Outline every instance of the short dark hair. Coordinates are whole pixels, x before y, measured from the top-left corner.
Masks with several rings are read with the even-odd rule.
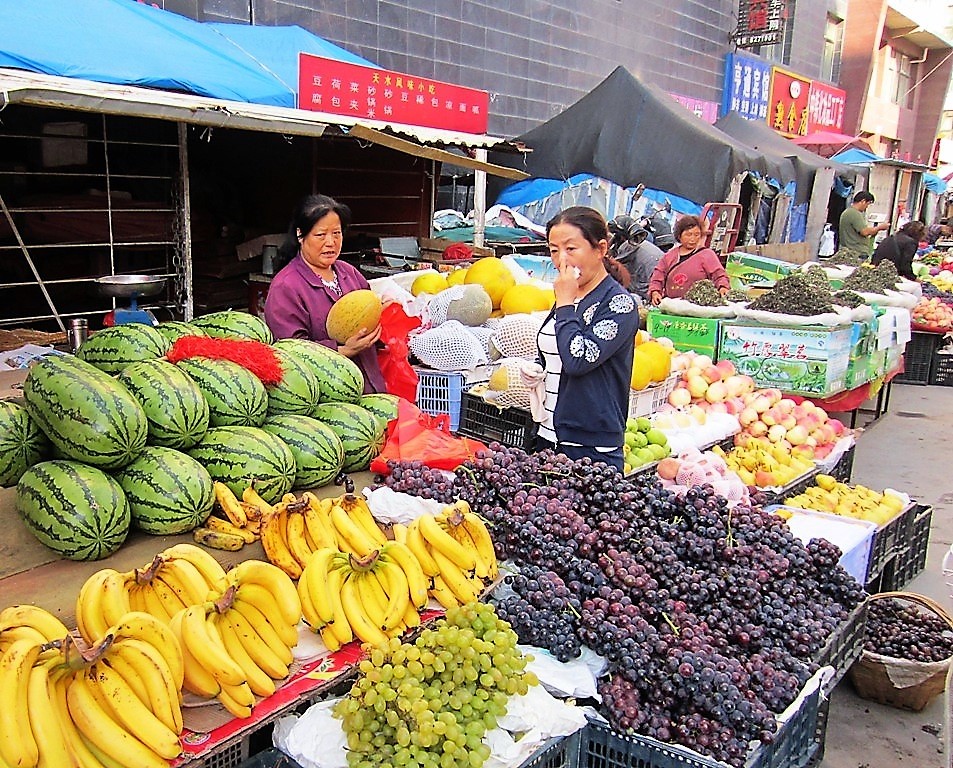
[[[702,223],[698,216],[692,215],[686,215],[679,218],[673,229],[673,236],[676,242],[680,242],[680,237],[684,232],[693,228],[697,228],[701,231],[703,230]]]
[[[926,229],[925,225],[919,221],[910,221],[903,225],[900,229],[901,232],[917,240],[921,239],[925,233]]]
[[[279,258],[286,262],[295,256],[299,248],[299,237],[307,235],[318,221],[333,212],[337,214],[341,221],[342,231],[346,231],[351,222],[351,212],[348,206],[337,201],[329,196],[321,194],[310,194],[303,198],[296,207],[287,233],[279,251]]]
[[[609,238],[609,231],[605,217],[596,209],[585,206],[573,206],[563,210],[550,219],[546,225],[547,240],[552,228],[561,224],[566,224],[574,226],[579,229],[585,239],[594,247],[598,246],[599,242],[605,240],[608,244]]]
[[[863,190],[855,194],[853,198],[853,203],[867,202],[871,203],[875,203],[875,197],[869,191]]]

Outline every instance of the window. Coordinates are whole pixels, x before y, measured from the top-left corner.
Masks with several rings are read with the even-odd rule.
[[[821,79],[834,83],[838,82],[839,78],[843,40],[843,31],[844,25],[842,20],[829,15],[826,24],[820,74]]]
[[[757,46],[752,51],[769,60],[789,65],[791,61],[796,0],[785,0],[783,12],[782,23],[782,32],[780,40],[777,44]]]
[[[912,88],[916,81],[915,74],[917,66],[910,57],[895,49],[891,49],[887,57],[884,88],[883,94],[894,103],[905,108],[913,108],[914,94]]]

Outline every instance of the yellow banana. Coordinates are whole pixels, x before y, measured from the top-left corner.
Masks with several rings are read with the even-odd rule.
[[[290,646],[284,642],[276,630],[256,607],[244,601],[235,599],[230,609],[240,615],[244,623],[248,625],[249,629],[255,632],[284,666],[290,666],[293,661],[294,656]],[[242,622],[238,622],[238,627],[243,628]],[[296,633],[293,641],[298,642]]]
[[[37,645],[42,645],[48,641],[44,634],[35,628],[30,626],[17,626],[6,629],[0,636],[0,653],[4,652],[15,642],[19,640],[28,640]]]
[[[256,584],[246,584],[236,591],[234,603],[264,638],[265,626],[269,629],[279,638],[281,643],[289,649],[294,647],[297,643],[298,639],[296,626],[286,622],[280,611],[262,587]],[[263,601],[268,611],[262,610],[260,605]]]
[[[335,502],[348,516],[352,520],[360,526],[377,548],[386,543],[387,539],[377,523],[364,497],[353,493],[346,493]]]
[[[101,638],[109,626],[102,615],[101,604],[103,589],[103,583],[112,569],[102,569],[89,576],[84,582],[77,597],[75,610],[77,626],[83,639],[92,644]]]
[[[257,537],[248,527],[239,527],[230,521],[213,515],[211,515],[203,522],[202,526],[213,531],[228,534],[242,538],[244,542],[249,544],[254,542]]]
[[[229,572],[229,577],[240,591],[244,583],[258,583],[271,593],[272,599],[278,606],[286,622],[291,625],[296,625],[301,617],[301,605],[293,582],[282,570],[271,564],[260,560],[244,560]]]
[[[215,481],[213,485],[214,495],[216,501],[230,521],[237,527],[242,528],[247,525],[247,516],[238,499],[228,486],[221,482]]]
[[[134,611],[139,611],[150,612],[146,599],[145,593],[147,585],[135,583],[129,586],[128,594],[130,609]],[[163,613],[158,618],[163,618],[165,614]]]
[[[158,755],[170,760],[178,756],[181,750],[178,736],[152,713],[151,708],[143,704],[123,678],[103,660],[92,665],[86,681],[97,686],[110,707],[114,720],[124,727],[126,731],[138,739]]]
[[[117,571],[113,571],[104,578],[102,585],[101,608],[102,616],[108,626],[115,623],[131,610],[128,598],[128,582],[125,575]]]
[[[15,641],[0,659],[0,702],[4,703],[5,712],[0,719],[0,757],[11,766],[36,766],[39,758],[39,749],[32,730],[27,706],[28,690],[32,668],[39,655],[40,645],[25,639]]]
[[[217,679],[204,667],[195,658],[191,653],[182,638],[181,630],[182,620],[185,614],[184,610],[171,619],[170,627],[180,641],[182,650],[184,679],[182,684],[182,688],[198,696],[208,699],[216,698],[221,690],[221,686]]]
[[[345,510],[337,504],[333,504],[329,514],[338,538],[339,548],[344,551],[354,554],[360,557],[365,557],[379,546],[361,526],[351,518]]]
[[[332,628],[330,624],[322,627],[318,630],[324,644],[329,651],[333,653],[340,649],[342,645]]]
[[[161,564],[156,572],[156,576],[168,585],[178,596],[185,606],[189,606],[204,602],[209,591],[209,586],[201,573],[190,561],[174,558],[166,560]]]
[[[486,575],[480,574],[483,578],[495,579],[499,574],[497,557],[492,539],[484,521],[473,512],[467,511],[463,513],[463,521],[462,526],[473,541],[478,556],[488,567]]]
[[[331,499],[319,500],[307,491],[304,496],[308,503],[303,511],[306,527],[316,549],[327,547],[337,549],[337,538],[329,517]]]
[[[395,541],[391,541],[383,548],[381,556],[385,561],[391,561],[401,568],[406,579],[410,598],[415,608],[420,609],[424,607],[428,600],[427,590],[429,581],[416,557],[406,544]]]
[[[215,530],[202,526],[195,528],[192,532],[192,536],[194,541],[207,547],[214,549],[232,552],[239,551],[245,546],[246,542],[245,538],[240,535]]]
[[[414,607],[412,603],[409,602],[403,618],[403,624],[406,629],[413,629],[421,624],[421,619],[418,610]]]
[[[384,616],[382,627],[385,631],[392,630],[400,624],[407,609],[407,605],[411,603],[407,578],[404,571],[395,561],[384,561],[375,574],[381,582],[388,597],[387,611]]]
[[[363,614],[379,629],[384,630],[384,619],[388,606],[388,597],[382,585],[374,573],[370,571],[352,573],[349,579],[355,581],[356,590],[362,609]]]
[[[206,610],[203,604],[186,609],[182,621],[181,628],[183,641],[194,658],[205,668],[223,685],[238,686],[245,681],[244,674],[240,667],[232,660],[217,637],[213,636],[208,625]]]
[[[71,752],[58,718],[51,690],[48,665],[40,663],[34,666],[29,672],[28,688],[26,702],[30,727],[39,750],[39,757],[37,765],[41,768],[78,768],[78,763]]]
[[[174,686],[180,688],[183,681],[183,665],[182,646],[177,636],[169,626],[147,613],[129,612],[118,624],[114,625],[108,630],[114,637],[114,642],[118,643],[127,639],[139,640],[156,649],[169,668]]]
[[[229,618],[231,611],[227,611],[223,614],[213,614],[211,620],[215,622],[225,648],[229,655],[242,669],[249,686],[254,694],[265,697],[272,695],[276,689],[274,680],[261,669],[248,652],[238,635],[234,625]]]
[[[421,535],[430,546],[431,554],[441,553],[447,559],[464,571],[472,571],[476,564],[473,552],[466,549],[441,527],[436,518],[431,515],[425,514],[417,518]],[[435,556],[434,558],[439,566],[440,562]]]
[[[455,594],[447,585],[441,576],[433,576],[433,585],[429,591],[430,595],[445,609],[459,606],[462,604]]]
[[[281,680],[288,676],[289,672],[288,665],[284,660],[289,652],[278,654],[266,643],[249,622],[237,611],[230,609],[224,614],[227,618],[230,627],[245,650],[258,668],[274,680]]]
[[[151,607],[155,609],[155,602],[158,601],[167,616],[171,617],[188,606],[168,583],[159,577],[153,577],[149,585],[153,594],[155,599],[150,603]],[[148,613],[156,615],[151,609]]]
[[[268,560],[283,571],[294,580],[300,578],[302,567],[292,553],[287,543],[287,510],[285,504],[278,504],[273,512],[262,517],[261,532],[261,542]]]
[[[328,587],[333,609],[334,617],[328,626],[331,632],[336,639],[339,646],[353,641],[354,635],[344,610],[342,596],[342,587],[347,574],[343,568],[333,568],[328,574]],[[325,639],[325,644],[331,647]],[[326,634],[322,632],[322,638]]]
[[[119,658],[121,665],[113,668],[118,672],[126,666],[130,669],[147,691],[147,700],[145,704],[162,723],[175,734],[182,733],[183,721],[179,696],[181,686],[175,683],[174,674],[157,648],[142,640],[131,638],[126,638],[111,647],[105,660],[109,665]]]
[[[125,655],[118,652],[120,648],[126,646],[128,641],[122,643],[118,643],[111,646],[108,655],[108,663],[115,671],[121,675],[143,703],[148,705],[150,701],[149,689],[135,667],[128,662]]]
[[[54,673],[50,677],[50,684],[51,698],[56,714],[57,719],[67,743],[69,749],[80,768],[112,768],[108,763],[108,758],[101,759],[94,754],[78,730],[69,713],[67,703],[67,690],[72,674]]]
[[[352,574],[345,579],[341,588],[341,594],[343,609],[348,622],[355,635],[362,641],[376,646],[386,642],[388,638],[385,633],[368,618],[357,590],[357,578]]]
[[[209,589],[224,591],[225,585],[225,571],[221,564],[208,552],[203,548],[187,543],[180,543],[167,548],[162,554],[168,559],[181,559],[190,562],[202,575]]]
[[[308,544],[306,536],[306,522],[303,512],[289,512],[286,529],[288,548],[303,570],[307,564],[312,552]]]
[[[406,543],[407,533],[407,525],[400,523],[393,523],[391,526],[391,531],[393,538],[393,540],[402,543]]]
[[[166,623],[170,621],[171,615],[165,604],[160,598],[154,585],[159,582],[156,580],[151,582],[138,585],[134,594],[138,595],[138,601],[130,600],[133,611],[139,611],[147,613]],[[178,599],[169,589],[168,593],[178,601]]]
[[[218,695],[218,700],[234,717],[243,719],[251,716],[254,703],[254,695],[247,683],[237,686],[229,686],[223,685],[222,689]]]
[[[313,613],[312,617],[304,616],[316,630],[334,619],[333,607],[328,589],[328,574],[332,563],[337,553],[337,549],[324,548],[314,552],[303,572],[302,577],[299,581],[299,595],[303,583],[306,583],[307,593],[310,599],[310,605],[306,608],[302,599],[302,609]]]
[[[430,548],[420,532],[419,518],[411,522],[408,527],[406,540],[405,543],[414,555],[426,576],[431,578],[438,575],[440,571],[430,552]]]
[[[462,605],[477,600],[479,596],[478,589],[468,575],[459,568],[456,564],[445,557],[442,551],[434,549],[433,553],[435,560],[441,567],[441,577],[446,585],[454,593]]]
[[[41,633],[47,641],[63,639],[69,632],[63,623],[49,612],[37,606],[26,604],[9,606],[0,612],[0,635],[8,629],[16,627],[31,627]]]
[[[258,511],[257,515],[260,518],[273,511],[274,507],[263,499],[252,486],[248,486],[242,493],[242,500],[248,504],[254,506]]]

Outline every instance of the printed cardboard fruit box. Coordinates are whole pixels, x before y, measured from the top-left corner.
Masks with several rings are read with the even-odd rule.
[[[844,390],[851,348],[852,327],[848,325],[831,329],[815,327],[749,325],[722,320],[719,342],[719,358],[731,360],[741,374],[751,376],[759,387],[780,389],[783,393],[827,396]]]
[[[653,338],[664,337],[672,340],[675,349],[681,352],[692,351],[709,356],[713,361],[717,359],[719,328],[720,320],[713,318],[701,318],[671,315],[653,309],[647,316],[647,331]]]
[[[729,276],[731,288],[743,290],[749,285],[765,283],[773,285],[778,280],[796,270],[798,265],[758,255],[739,252],[733,252],[727,255],[725,267],[726,272]]]

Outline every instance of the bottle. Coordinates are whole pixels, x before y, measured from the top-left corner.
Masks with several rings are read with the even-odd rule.
[[[88,321],[84,318],[75,318],[70,320],[70,324],[67,333],[68,346],[74,354],[87,339],[89,331],[88,326]]]

